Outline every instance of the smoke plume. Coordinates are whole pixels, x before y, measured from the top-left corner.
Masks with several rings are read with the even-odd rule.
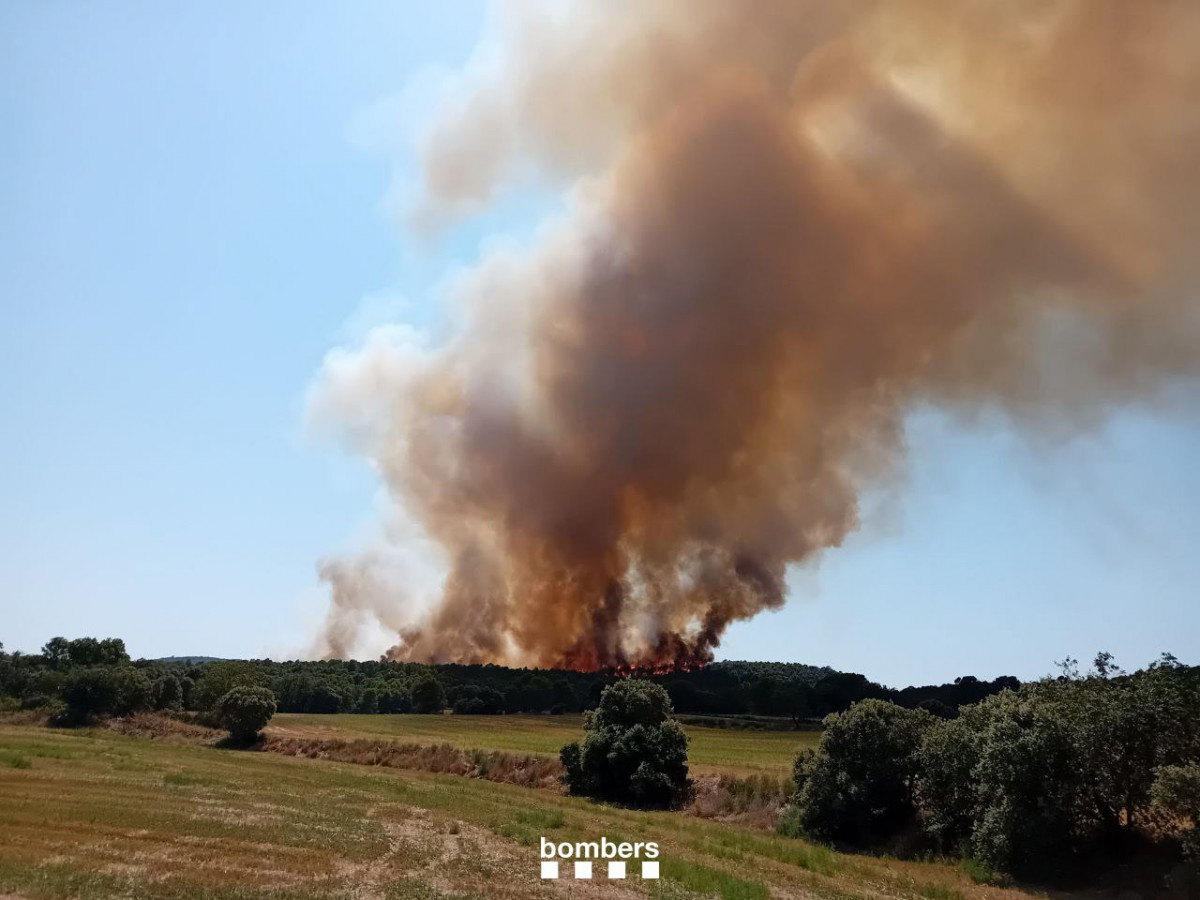
[[[534,170],[570,192],[569,212],[545,228],[530,249],[488,252],[450,291],[448,333],[439,341],[400,325],[377,330],[360,349],[332,352],[312,398],[314,415],[337,421],[376,469],[401,514],[377,549],[323,565],[334,595],[323,651],[351,653],[363,622],[374,619],[400,634],[392,658],[431,661],[486,661],[581,668],[698,664],[710,658],[728,624],[785,603],[785,568],[838,545],[859,523],[858,497],[898,468],[905,413],[924,403],[962,413],[1000,409],[1020,428],[1089,427],[1118,405],[1148,401],[1172,381],[1195,376],[1200,357],[1195,245],[1200,214],[1200,5],[1188,0],[929,0],[608,2],[566,9],[520,4],[497,13],[488,64],[469,67],[421,149],[425,190],[414,214],[423,228],[483,209]],[[431,604],[414,587],[415,546],[439,557],[445,569]]]

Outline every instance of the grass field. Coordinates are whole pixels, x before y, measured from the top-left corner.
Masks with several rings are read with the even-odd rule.
[[[799,841],[679,814],[629,811],[543,791],[467,778],[336,763],[115,734],[104,730],[57,730],[26,726],[0,726],[0,897],[11,898],[157,898],[215,900],[350,898],[400,900],[647,896],[669,900],[711,897],[745,900],[776,898],[901,898],[905,900],[974,900],[1028,897],[1019,892],[975,885],[952,866],[847,856]],[[662,880],[542,882],[538,876],[538,838],[557,840],[657,840],[662,846]]]
[[[582,736],[582,716],[335,715],[279,714],[272,721],[270,732],[281,735],[318,738],[385,738],[418,743],[447,743],[466,749],[485,749],[556,756],[563,744]],[[741,731],[687,725],[689,740],[689,762],[694,772],[744,775],[762,773],[787,775],[799,748],[817,744],[819,733],[801,731]]]

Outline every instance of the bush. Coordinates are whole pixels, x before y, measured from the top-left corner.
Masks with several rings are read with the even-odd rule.
[[[239,741],[248,741],[253,740],[274,714],[277,707],[275,695],[267,688],[252,686],[240,686],[232,689],[220,698],[215,705],[214,711],[221,727],[228,729],[232,738]]]
[[[440,682],[432,676],[427,675],[419,679],[414,685],[412,691],[412,706],[414,713],[439,713],[443,711],[446,705],[446,694]]]
[[[886,701],[865,699],[844,712],[826,717],[825,730],[816,753],[801,754],[794,769],[796,820],[802,832],[821,841],[839,841],[859,845],[887,837],[916,818],[915,789],[918,771],[918,752],[923,734],[933,720],[924,710],[908,710]]]
[[[582,745],[576,742],[564,746],[560,754],[565,771],[564,780],[571,794],[647,807],[665,808],[679,805],[690,793],[687,762],[687,738],[678,722],[673,719],[669,696],[661,686],[643,680],[627,679],[604,688],[597,709],[585,715],[585,737]]]

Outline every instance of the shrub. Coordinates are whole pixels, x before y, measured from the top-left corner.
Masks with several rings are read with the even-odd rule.
[[[217,701],[214,711],[221,727],[228,729],[232,738],[239,741],[248,741],[253,740],[274,714],[277,707],[275,696],[269,689],[255,686],[242,686],[233,688]]]
[[[582,745],[574,742],[563,747],[560,756],[565,771],[564,781],[572,794],[648,807],[666,808],[679,805],[688,796],[687,738],[678,722],[673,719],[669,696],[661,686],[644,680],[626,679],[603,689],[597,709],[585,715],[585,737]]]
[[[933,719],[923,710],[908,710],[886,701],[867,699],[859,702],[843,713],[828,716],[819,748],[810,756],[802,754],[795,765],[797,821],[802,832],[822,841],[840,841],[860,845],[888,836],[916,818],[915,789],[921,737]]]
[[[440,682],[432,676],[426,675],[418,680],[414,685],[412,691],[412,708],[415,713],[441,713],[446,705],[446,694]]]

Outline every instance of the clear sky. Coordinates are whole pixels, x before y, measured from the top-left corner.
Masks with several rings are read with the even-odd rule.
[[[385,313],[427,322],[448,272],[469,264],[487,240],[525,237],[556,198],[523,194],[431,243],[413,241],[397,223],[396,206],[413,174],[405,126],[436,101],[439,72],[463,64],[480,38],[485,10],[480,2],[401,3],[52,3],[15,0],[0,7],[0,639],[7,649],[35,651],[53,634],[122,636],[134,655],[291,656],[305,647],[327,604],[314,567],[320,558],[344,546],[371,518],[377,487],[366,467],[303,430],[304,396],[327,351]],[[871,498],[867,527],[811,568],[794,573],[788,608],[733,628],[721,652],[725,657],[830,663],[893,684],[944,680],[960,674],[1037,676],[1062,657],[1110,650],[1125,666],[1140,665],[1164,650],[1200,663],[1200,416],[1187,390],[1152,409],[1118,411],[1104,430],[1066,442],[1032,444],[993,422],[956,423],[930,411],[912,416],[908,476],[890,495]]]

